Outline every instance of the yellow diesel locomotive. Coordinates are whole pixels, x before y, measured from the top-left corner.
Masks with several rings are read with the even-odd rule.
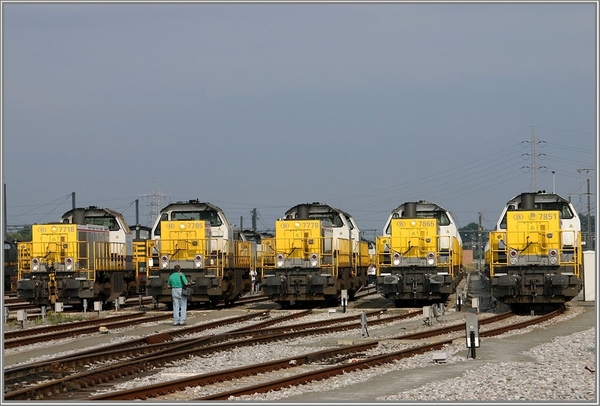
[[[15,242],[5,240],[4,243],[3,271],[3,275],[4,293],[15,292],[16,290],[17,268],[17,243]]]
[[[315,305],[334,305],[343,299],[352,301],[356,292],[367,283],[366,269],[369,265],[369,244],[363,239],[353,217],[346,212],[321,203],[316,202],[296,205],[287,211],[284,218],[276,221],[274,238],[262,238],[261,251],[261,284],[263,293],[283,307],[289,307],[292,303],[298,306]]]
[[[255,249],[256,245],[246,239],[228,220],[224,212],[218,207],[207,202],[201,202],[196,199],[171,203],[162,209],[152,229],[147,279],[145,287],[147,294],[153,297],[156,303],[163,303],[172,306],[171,290],[167,286],[167,281],[175,266],[179,265],[188,280],[192,282],[192,292],[188,296],[188,304],[215,306],[220,302],[230,305],[251,289],[250,272],[256,254]]]
[[[32,226],[32,241],[18,243],[17,296],[25,299],[35,305],[46,306],[58,303],[75,307],[84,307],[92,301],[111,302],[121,296],[126,297],[138,294],[138,273],[133,262],[133,241],[131,231],[123,215],[113,210],[94,206],[84,208],[76,208],[66,212],[58,223],[36,224]]]
[[[388,218],[383,230],[383,235],[378,237],[376,241],[377,290],[384,297],[394,301],[396,307],[414,306],[446,302],[449,296],[456,291],[456,287],[462,278],[462,241],[456,224],[451,213],[438,205],[427,201],[405,202],[393,210]]]
[[[489,272],[491,296],[515,309],[521,307],[546,309],[558,307],[577,296],[582,288],[581,268],[582,262],[582,243],[580,219],[573,205],[567,200],[556,194],[541,192],[529,192],[518,195],[506,203],[494,231],[490,232],[489,239],[485,252],[486,271]]]

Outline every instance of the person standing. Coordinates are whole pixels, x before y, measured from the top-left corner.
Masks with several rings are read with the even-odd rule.
[[[250,271],[251,283],[251,292],[253,295],[256,291],[256,287],[257,289],[256,283],[257,271],[253,268],[252,267]]]
[[[185,325],[187,308],[187,296],[183,295],[183,288],[189,285],[187,279],[181,270],[180,266],[176,265],[173,272],[170,276],[167,283],[172,295],[174,325]]]
[[[374,264],[370,264],[370,265],[368,268],[368,284],[370,285],[374,285],[376,281],[376,267]]]

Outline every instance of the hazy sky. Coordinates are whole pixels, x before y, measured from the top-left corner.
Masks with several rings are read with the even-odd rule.
[[[221,206],[231,223],[250,228],[252,208],[258,211],[258,230],[273,228],[276,219],[295,204],[318,201],[345,210],[355,217],[361,230],[380,233],[391,210],[407,201],[430,200],[453,212],[460,226],[477,221],[480,212],[484,229],[492,228],[506,201],[520,193],[543,188],[571,198],[582,216],[587,214],[587,182],[590,178],[593,216],[596,213],[598,2],[532,3],[272,3],[221,4],[215,3],[25,3],[2,1],[2,142],[2,173],[6,189],[7,225],[55,222],[72,206],[71,193],[75,191],[77,207],[94,205],[121,211],[131,225],[136,221],[135,200],[139,200],[140,223],[148,224],[153,206],[195,198]]]

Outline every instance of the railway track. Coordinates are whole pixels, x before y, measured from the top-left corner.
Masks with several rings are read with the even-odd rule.
[[[18,314],[18,310],[26,310],[26,316],[28,321],[36,320],[41,322],[43,318],[42,315],[42,309],[25,301],[24,299],[14,298],[4,298],[5,318],[5,322],[13,322],[17,321]],[[137,299],[127,299],[126,303],[119,308],[130,310],[144,310],[148,308],[144,306],[149,306],[153,304],[152,298],[146,297],[141,300]],[[83,313],[79,310],[74,311],[67,309],[61,314],[79,316]],[[50,313],[46,310],[46,316]]]
[[[90,371],[90,359],[75,357],[60,360],[62,377],[47,383],[6,393],[5,400],[78,399],[84,398],[97,399],[89,396],[88,387],[95,387],[100,384],[105,384],[109,381],[145,373],[150,367],[155,368],[185,358],[213,353],[235,347],[256,345],[261,342],[290,339],[308,334],[316,334],[353,328],[357,328],[357,323],[346,323],[357,317],[356,315],[337,319],[284,326],[268,329],[266,325],[280,322],[280,320],[269,320],[215,336],[208,336],[171,342],[169,346],[155,347],[153,352],[135,356],[133,360],[97,367]],[[340,357],[343,353],[350,353],[363,350],[368,347],[376,346],[379,342],[371,341],[365,348],[363,344],[342,348],[334,348],[325,353],[319,352],[307,355],[304,359],[313,360],[322,359],[326,356]],[[266,370],[278,370],[286,360],[277,360],[270,364],[251,366],[236,373],[237,369],[223,372],[224,376],[230,375],[234,377],[239,373],[247,375]],[[413,312],[408,314],[376,319],[383,322],[418,316],[421,312]],[[80,365],[86,365],[87,372],[74,373],[72,369],[61,368],[75,361]],[[457,330],[457,325],[431,330],[430,336],[445,334]],[[422,351],[440,348],[453,339],[438,341],[434,346],[425,345]],[[506,318],[506,313],[495,317],[483,320],[482,325]],[[396,359],[408,356],[408,352],[399,352],[387,356]],[[415,335],[405,334],[395,338],[407,340],[421,338]],[[287,359],[288,365],[304,365],[305,361]],[[382,362],[380,358],[373,358],[366,366]],[[201,379],[215,380],[216,374],[212,373]],[[172,384],[182,387],[190,386],[179,381]],[[380,316],[380,312],[374,311],[370,316]],[[158,394],[162,393],[165,389],[158,388]],[[328,323],[329,327],[318,327]],[[128,356],[132,356],[131,351],[127,351]],[[113,396],[101,399],[114,399]],[[335,375],[333,368],[329,373]],[[57,365],[56,361],[49,365]],[[286,328],[289,332],[282,333]],[[103,355],[101,359],[106,362]],[[103,350],[103,354],[109,353]],[[6,375],[12,371],[6,371]]]
[[[105,327],[107,330],[125,327],[138,324],[156,322],[169,319],[173,316],[169,314],[145,317],[143,313],[123,316],[118,316],[113,318],[99,319],[56,325],[45,327],[15,331],[5,333],[4,349],[12,348],[69,337],[74,337],[80,335],[95,333],[99,331],[99,326]],[[12,339],[6,339],[8,334]]]
[[[226,400],[320,380],[409,358],[442,348],[457,339],[464,338],[464,322],[438,329],[428,328],[423,331],[405,333],[385,340],[414,341],[409,348],[377,354],[376,349],[381,346],[381,340],[363,339],[348,345],[349,339],[344,345],[255,364],[217,370],[201,374],[195,374],[148,385],[141,385],[133,389],[115,390],[120,383],[129,382],[136,377],[151,377],[156,369],[187,362],[190,357],[202,357],[211,362],[211,354],[228,352],[235,348],[251,347],[267,342],[295,340],[309,334],[315,335],[347,330],[360,331],[359,315],[336,318],[337,328],[323,320],[321,325],[295,322],[290,326],[274,326],[268,311],[245,321],[252,325],[202,337],[192,336],[207,329],[208,323],[157,334],[139,339],[136,350],[134,342],[123,343],[121,348],[114,347],[91,350],[88,355],[74,354],[23,367],[19,372],[16,367],[5,369],[5,400],[58,400],[63,399],[108,400],[159,399],[166,400]],[[513,316],[509,313],[503,313],[492,318],[480,320],[480,337],[488,337],[524,327],[534,322],[530,320],[496,328],[487,328],[502,319]],[[396,322],[380,309],[369,313],[369,326]],[[539,323],[556,316],[556,312],[551,314],[534,318]],[[94,369],[96,373],[86,376],[79,370]],[[124,357],[130,357],[135,365],[125,366]],[[43,379],[50,379],[42,387],[36,388],[36,383]],[[255,296],[248,296],[249,302],[265,300]],[[411,313],[413,318],[423,315],[419,309]],[[65,365],[62,370],[55,365]],[[185,330],[197,328],[196,332]],[[365,297],[372,293],[364,292]]]
[[[51,360],[42,365],[38,364],[21,366],[16,370],[5,370],[5,382],[26,375],[30,380],[33,373],[43,373],[56,372],[61,376],[54,381],[31,387],[10,391],[5,394],[5,399],[20,400],[32,400],[54,398],[67,388],[86,387],[92,382],[106,382],[110,376],[114,379],[141,373],[145,370],[159,366],[163,366],[167,363],[193,356],[203,355],[225,350],[229,348],[254,345],[260,343],[289,339],[308,334],[320,334],[358,328],[361,315],[355,315],[330,320],[267,328],[271,324],[281,323],[284,319],[278,318],[261,322],[225,333],[181,340],[171,342],[168,348],[155,346],[150,354],[143,352],[135,356],[130,349],[120,351],[119,358],[128,357],[126,361],[111,364],[105,367],[100,366],[90,371],[90,366],[99,361],[105,362],[107,355],[112,353],[104,349],[101,354],[95,353],[90,357],[73,356],[57,360]],[[384,322],[413,317],[421,313],[417,312],[381,318],[381,312],[377,310],[370,313],[370,316],[379,318],[372,322]],[[86,371],[64,370],[72,363],[85,366]],[[180,334],[192,333],[191,328],[176,331]],[[311,312],[306,310],[293,317],[299,317]],[[207,329],[196,325],[195,329]],[[20,382],[14,386],[25,384]],[[329,327],[319,327],[327,324]]]
[[[78,352],[38,362],[28,363],[17,366],[5,368],[4,373],[5,383],[13,384],[19,379],[26,377],[31,380],[34,374],[49,374],[53,372],[72,371],[79,366],[126,358],[137,355],[144,355],[161,350],[170,344],[175,338],[193,333],[257,318],[264,317],[265,313],[257,313],[236,317],[226,318],[183,329],[177,329],[127,341]]]
[[[119,328],[129,325],[126,323],[118,323],[122,321],[137,319],[143,317],[146,312],[142,309],[132,308],[133,314],[100,318],[96,318],[84,321],[77,321],[23,329],[4,332],[4,348],[13,348],[32,344],[38,342],[43,342],[73,336],[98,332],[98,326],[103,326],[109,329]],[[269,300],[266,296],[261,295],[257,296],[239,299],[238,305],[245,305]],[[132,324],[155,322],[168,319],[173,316],[170,311],[165,310],[165,314],[156,316],[152,319],[144,320],[135,320]],[[27,314],[28,320],[41,318],[39,313]],[[81,312],[64,314],[68,315],[81,316]],[[216,306],[216,309],[226,308],[224,304]]]
[[[215,385],[225,381],[230,381],[261,374],[266,374],[285,369],[298,369],[302,366],[326,360],[334,360],[336,365],[302,373],[294,374],[284,378],[268,379],[259,384],[247,386],[232,390],[223,391],[192,399],[204,401],[211,400],[227,400],[233,397],[262,393],[295,385],[301,385],[311,381],[326,379],[338,375],[393,362],[427,352],[441,349],[464,335],[413,346],[409,348],[361,358],[352,358],[351,362],[347,362],[347,354],[359,354],[379,346],[379,340],[370,340],[358,344],[343,346],[273,361],[198,375],[106,394],[86,397],[87,400],[146,400],[185,390],[185,388],[191,387]],[[543,322],[557,315],[557,313],[487,331],[483,336],[491,336]],[[426,334],[418,333],[401,335],[393,339],[414,340],[447,334],[457,331],[457,325],[431,330]],[[498,322],[514,315],[509,312],[481,320],[482,325]]]

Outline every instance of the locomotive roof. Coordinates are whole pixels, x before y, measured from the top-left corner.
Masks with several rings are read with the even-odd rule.
[[[507,206],[508,205],[515,203],[521,202],[523,194],[535,194],[534,201],[537,203],[541,203],[564,202],[568,202],[568,200],[555,193],[547,193],[544,191],[540,191],[538,192],[524,192],[515,196],[507,202]]]
[[[255,230],[253,230],[246,229],[241,231],[241,234],[245,236],[248,241],[253,241],[259,243],[261,242],[262,238],[271,238],[275,236],[271,233],[254,231]]]
[[[219,212],[223,212],[222,209],[215,205],[208,202],[201,202],[195,198],[191,200],[174,202],[170,203],[162,209],[161,208],[161,213],[178,207],[183,208],[192,208],[197,210],[202,211],[214,210]]]
[[[391,213],[396,212],[404,208],[404,206],[408,203],[416,203],[417,212],[418,211],[448,211],[435,203],[430,202],[423,200],[421,200],[417,202],[405,202],[394,209]]]
[[[312,202],[314,203],[309,203],[299,204],[291,208],[285,212],[285,215],[292,214],[293,212],[297,212],[299,206],[305,205],[309,207],[309,212],[314,213],[340,213],[345,215],[345,216],[353,218],[353,216],[346,212],[340,209],[333,207],[329,205],[316,202]]]
[[[72,209],[64,213],[61,219],[65,219],[67,217],[72,216],[75,210],[79,210],[83,209],[85,211],[85,215],[91,217],[95,214],[102,216],[108,214],[116,218],[120,218],[124,219],[124,217],[121,213],[111,209],[106,208],[102,208],[95,206],[90,206],[83,208],[78,208]]]

